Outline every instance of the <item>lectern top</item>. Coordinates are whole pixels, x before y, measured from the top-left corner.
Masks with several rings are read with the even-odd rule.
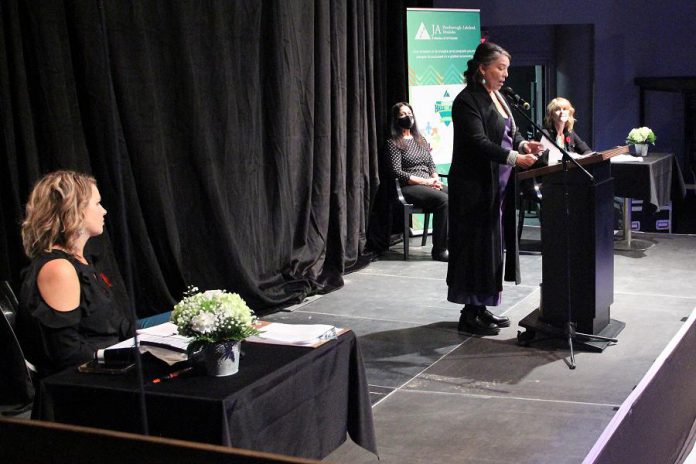
[[[629,153],[628,146],[619,146],[614,148],[599,152],[577,159],[578,163],[583,166],[595,164],[621,154]],[[548,175],[563,170],[563,163],[559,162],[558,164],[551,165],[539,168],[522,171],[517,174],[517,178],[520,180]],[[575,169],[575,165],[571,162],[568,166],[569,169]]]

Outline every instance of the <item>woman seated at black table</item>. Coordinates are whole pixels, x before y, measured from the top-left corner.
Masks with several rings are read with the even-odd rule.
[[[447,186],[440,181],[430,152],[431,147],[419,131],[413,113],[412,107],[407,102],[400,102],[393,106],[391,112],[390,137],[387,141],[387,145],[394,175],[399,181],[404,198],[410,203],[418,207],[427,209],[433,213],[433,238],[432,259],[440,261],[447,261],[449,254],[447,249],[448,211],[448,201]]]
[[[562,148],[569,152],[581,154],[589,153],[593,150],[580,138],[574,130],[575,118],[574,119],[575,110],[569,100],[558,96],[547,105],[546,115],[544,119],[544,126],[553,140]]]
[[[94,267],[84,256],[85,245],[89,239],[103,232],[105,211],[94,177],[68,170],[50,173],[38,181],[31,192],[26,207],[26,214],[21,230],[24,249],[31,262],[23,274],[17,329],[27,359],[37,367],[40,376],[93,359],[97,349],[105,348],[132,335],[132,321],[113,301],[110,279]],[[167,321],[169,313],[137,321],[141,327]]]

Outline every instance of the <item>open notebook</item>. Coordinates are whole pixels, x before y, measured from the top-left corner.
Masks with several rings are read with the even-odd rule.
[[[144,329],[138,330],[138,336],[141,352],[148,352],[171,365],[177,362],[183,361],[187,359],[186,349],[191,340],[189,337],[178,335],[176,325],[170,322],[167,322],[162,324]],[[105,364],[125,362],[133,356],[132,350],[135,346],[133,337],[104,349],[97,350],[97,361]]]

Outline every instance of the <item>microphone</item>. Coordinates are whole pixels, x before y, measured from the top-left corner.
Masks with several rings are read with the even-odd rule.
[[[530,104],[523,99],[517,94],[514,91],[511,87],[507,86],[502,88],[502,92],[511,100],[517,105],[521,106],[523,109],[528,110],[531,108]]]

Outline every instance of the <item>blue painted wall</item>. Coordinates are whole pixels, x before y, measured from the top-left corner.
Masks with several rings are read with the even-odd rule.
[[[639,123],[638,88],[634,83],[634,77],[696,76],[696,1],[612,0],[553,1],[547,0],[434,0],[434,8],[463,8],[481,10],[481,27],[529,25],[529,48],[537,47],[540,38],[534,32],[534,25],[579,24],[593,24],[595,33],[594,92],[593,120],[594,148],[602,149],[623,143],[628,131]],[[675,152],[683,158],[683,102],[680,94],[649,92],[646,124],[654,129],[658,137],[657,150]],[[514,49],[518,49],[524,44],[515,44]]]

